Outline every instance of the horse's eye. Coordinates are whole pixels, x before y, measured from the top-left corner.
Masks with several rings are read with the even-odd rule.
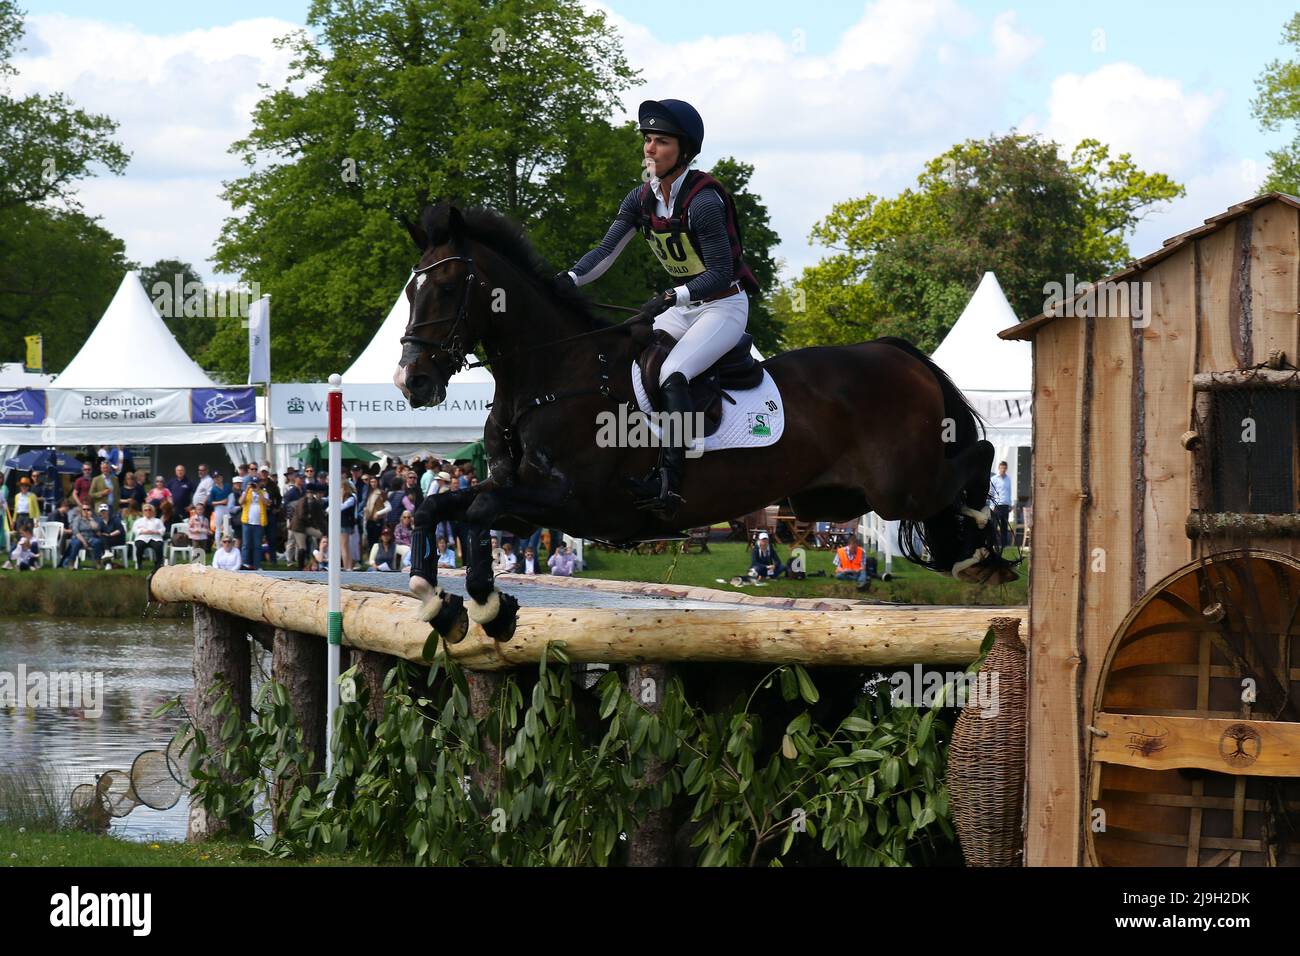
[[[456,283],[445,283],[440,286],[440,292],[445,296],[449,296],[454,294],[457,288]]]

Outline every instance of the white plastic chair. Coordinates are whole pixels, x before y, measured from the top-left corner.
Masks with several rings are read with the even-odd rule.
[[[61,523],[55,522],[42,522],[40,526],[42,538],[39,549],[42,559],[42,564],[47,567],[56,567],[61,553],[62,535],[65,529]]]
[[[188,545],[178,546],[171,544],[176,534],[188,532],[188,522],[178,522],[171,525],[164,546],[164,564],[174,564],[178,555],[183,555],[187,562],[192,561],[193,547]]]
[[[107,552],[116,560],[117,553],[121,551],[121,563],[123,567],[127,568],[131,567],[133,563],[138,567],[138,562],[135,562],[135,557],[133,545],[134,537],[134,528],[127,530],[124,543],[113,547]]]

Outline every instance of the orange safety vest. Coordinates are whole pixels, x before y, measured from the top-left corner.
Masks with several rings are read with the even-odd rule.
[[[840,571],[862,571],[863,549],[859,547],[856,552],[856,559],[852,561],[848,558],[846,547],[841,547],[837,549]]]

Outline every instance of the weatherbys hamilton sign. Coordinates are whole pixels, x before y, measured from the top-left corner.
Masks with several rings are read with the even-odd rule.
[[[413,409],[396,387],[388,384],[343,385],[343,415],[355,428],[452,427],[482,428],[490,409],[495,384],[486,383],[453,384],[442,405]],[[274,383],[271,389],[271,418],[274,428],[323,429],[327,426],[327,405],[328,385],[316,383]]]

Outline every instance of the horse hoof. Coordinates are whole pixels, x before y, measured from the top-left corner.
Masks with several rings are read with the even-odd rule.
[[[482,623],[483,630],[488,636],[499,642],[505,642],[511,639],[516,629],[519,605],[517,599],[510,595],[500,592],[494,592],[499,596],[498,605],[498,613],[489,621]]]
[[[464,605],[464,600],[460,595],[444,592],[442,596],[442,607],[431,622],[447,645],[458,644],[468,634],[469,620]]]
[[[983,583],[987,578],[990,572],[989,568],[979,568],[978,565],[989,557],[990,552],[985,548],[980,548],[974,552],[971,557],[954,565],[951,571],[952,576],[957,580],[967,583]]]

